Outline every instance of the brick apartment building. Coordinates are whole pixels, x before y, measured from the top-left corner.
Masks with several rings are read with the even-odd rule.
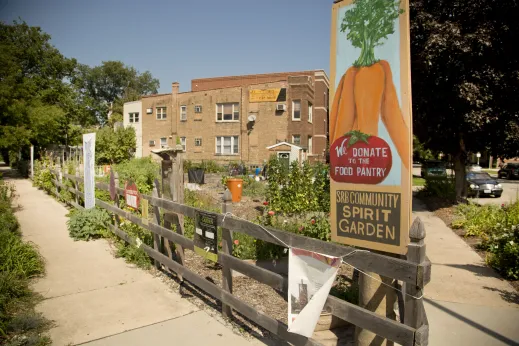
[[[323,70],[196,79],[192,80],[190,92],[179,92],[179,83],[172,83],[172,93],[142,96],[142,144],[142,156],[148,156],[152,150],[175,146],[178,140],[186,150],[186,159],[194,161],[213,160],[222,163],[230,161],[243,161],[252,165],[260,164],[274,153],[266,148],[280,142],[286,142],[298,145],[306,150],[306,157],[313,161],[324,161],[327,140],[329,80]]]

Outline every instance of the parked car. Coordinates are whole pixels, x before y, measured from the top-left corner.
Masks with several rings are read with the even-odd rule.
[[[484,172],[469,172],[466,176],[467,189],[468,195],[473,197],[490,196],[492,195],[497,198],[501,197],[503,189],[496,179],[491,177],[488,173]]]
[[[503,167],[498,171],[498,178],[503,178],[508,179],[519,178],[519,162],[508,162],[510,163],[505,163]]]
[[[421,177],[425,178],[438,177],[446,177],[447,173],[446,168],[446,163],[442,161],[424,161],[421,168]]]

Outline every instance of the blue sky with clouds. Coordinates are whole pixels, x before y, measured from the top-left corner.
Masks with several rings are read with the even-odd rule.
[[[79,62],[90,65],[97,65],[106,60],[119,60],[141,71],[149,70],[161,82],[160,92],[169,92],[172,81],[180,82],[182,91],[189,91],[191,79],[207,77],[315,69],[324,69],[329,73],[329,52],[331,12],[332,0],[265,0],[259,1],[237,0],[199,0],[195,1],[177,0],[161,1],[107,0],[0,0],[0,20],[7,23],[19,18],[34,26],[39,26],[52,36],[52,42],[65,56],[77,58]]]

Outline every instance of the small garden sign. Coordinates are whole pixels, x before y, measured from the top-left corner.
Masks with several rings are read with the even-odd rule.
[[[124,192],[126,204],[129,207],[135,210],[138,210],[139,206],[140,199],[138,189],[136,184],[132,181],[127,181],[125,185],[125,189]]]
[[[205,258],[215,262],[218,260],[217,249],[217,219],[216,215],[197,211],[195,215],[196,222],[195,226],[194,243],[194,251]]]

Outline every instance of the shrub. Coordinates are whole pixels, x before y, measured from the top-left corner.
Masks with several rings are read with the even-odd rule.
[[[507,224],[507,214],[504,209],[498,206],[489,204],[481,206],[477,204],[470,203],[468,204],[461,204],[457,205],[455,210],[456,218],[452,223],[452,228],[464,228],[467,236],[479,236],[484,238],[489,234],[493,233],[499,230],[502,226]]]
[[[67,224],[70,236],[75,240],[84,240],[88,241],[92,238],[106,237],[108,225],[111,219],[107,212],[101,209],[93,208],[91,209],[83,209],[76,212],[72,213],[70,218],[67,222]]]
[[[443,178],[427,178],[422,189],[418,192],[419,196],[426,197],[437,197],[451,201],[456,201],[455,180],[449,177],[445,177]]]
[[[133,180],[136,184],[140,193],[149,194],[152,192],[154,185],[154,180],[160,177],[159,165],[150,158],[152,157],[148,157],[144,158],[135,158],[123,163],[119,164],[114,167],[119,176],[119,184],[122,189],[126,180]]]
[[[481,206],[476,204],[458,205],[456,209],[457,218],[452,223],[453,228],[465,228],[467,236],[479,236],[482,240],[481,248],[488,251],[487,258],[487,263],[498,271],[506,278],[515,280],[519,279],[519,200],[511,204],[503,204],[501,207],[493,205],[487,205]]]
[[[502,233],[490,236],[486,243],[489,253],[486,261],[506,278],[514,280],[519,280],[519,222],[517,225],[513,225],[509,228],[505,228]]]
[[[267,209],[275,211],[276,213],[291,214],[299,214],[309,212],[328,212],[330,203],[330,193],[329,170],[328,166],[323,164],[310,165],[306,160],[301,167],[297,161],[293,161],[288,170],[276,157],[272,157],[269,161],[268,168],[268,184],[266,194],[266,199],[269,204]]]

